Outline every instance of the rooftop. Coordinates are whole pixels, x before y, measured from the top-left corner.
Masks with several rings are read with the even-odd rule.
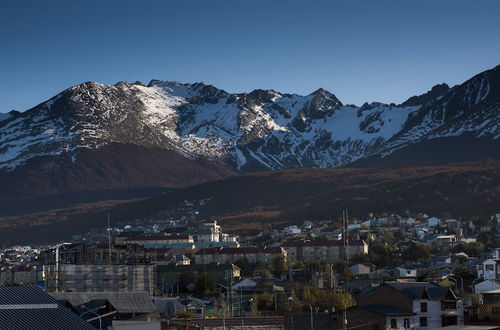
[[[95,328],[84,320],[66,308],[59,304],[56,300],[39,288],[35,286],[8,286],[6,287],[0,286],[0,330],[21,330],[26,329],[49,330],[57,329],[64,330],[90,330]]]
[[[125,292],[55,292],[51,293],[51,296],[58,300],[66,300],[73,306],[79,306],[93,300],[105,299],[109,301],[117,311],[119,313],[144,313],[144,314],[156,312],[156,310],[152,302],[151,298],[147,293]]]
[[[388,316],[400,316],[413,315],[413,313],[399,309],[384,305],[367,305],[363,306],[359,306],[360,309],[365,309],[376,313],[381,314]]]

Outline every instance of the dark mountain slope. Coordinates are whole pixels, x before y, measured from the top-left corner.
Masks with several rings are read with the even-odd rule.
[[[423,212],[438,216],[445,214],[466,219],[475,216],[489,216],[497,212],[500,204],[500,161],[491,161],[483,163],[469,163],[441,166],[420,166],[396,168],[349,169],[303,169],[243,175],[181,189],[143,200],[111,207],[110,211],[115,222],[130,223],[136,219],[159,218],[161,211],[178,208],[184,200],[207,200],[206,204],[200,210],[200,219],[218,219],[226,229],[241,233],[260,230],[269,226],[299,223],[305,220],[338,219],[342,209],[348,208],[352,217],[365,216],[370,212],[403,212],[407,210]],[[92,227],[104,225],[108,208],[101,204],[93,210],[92,205],[25,216],[7,218],[0,222],[0,239],[19,241],[40,240],[41,234],[47,240],[60,239],[72,233],[80,233]],[[29,233],[22,229],[27,224],[31,225]]]

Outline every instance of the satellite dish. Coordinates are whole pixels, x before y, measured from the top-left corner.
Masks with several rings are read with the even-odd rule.
[[[168,301],[165,306],[164,313],[165,317],[169,318],[173,318],[176,317],[176,309],[174,304],[172,301]]]

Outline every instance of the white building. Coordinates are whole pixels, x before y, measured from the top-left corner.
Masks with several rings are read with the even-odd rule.
[[[478,278],[482,278],[486,280],[489,279],[491,280],[500,279],[500,260],[491,259],[487,259],[489,260],[484,261],[481,268],[481,266],[478,266],[477,272],[477,276]]]
[[[434,227],[440,224],[440,219],[435,217],[432,217],[427,219],[427,226],[430,227]]]
[[[388,329],[417,329],[428,330],[453,325],[460,326],[464,324],[464,313],[462,300],[458,298],[450,288],[442,287],[435,283],[421,282],[387,282],[379,286],[368,290],[358,299],[359,308],[366,309],[381,314]]]
[[[394,275],[398,277],[399,278],[416,278],[417,276],[417,269],[413,268],[397,267],[394,270]]]

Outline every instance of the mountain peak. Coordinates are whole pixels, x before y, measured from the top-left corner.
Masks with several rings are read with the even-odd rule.
[[[323,88],[319,87],[321,88],[319,88],[310,94],[311,95],[330,95],[333,93],[331,93],[327,90]]]
[[[400,105],[407,106],[415,106],[424,105],[432,101],[437,99],[445,94],[450,88],[446,83],[438,84],[433,86],[431,90],[423,94],[411,97]]]

